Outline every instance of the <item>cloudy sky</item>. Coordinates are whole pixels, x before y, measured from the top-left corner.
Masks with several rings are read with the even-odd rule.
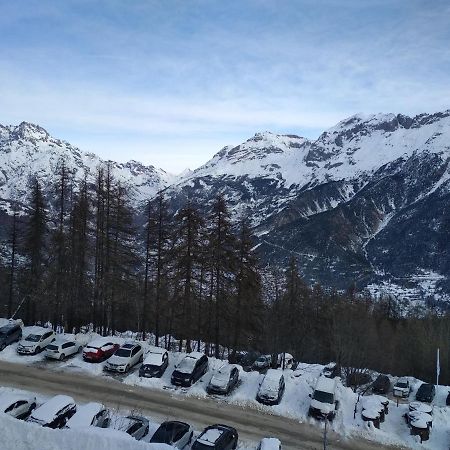
[[[14,124],[24,120],[40,124],[55,136],[107,158],[122,161],[134,159],[161,167],[173,173],[202,164],[224,145],[241,142],[259,131],[287,132],[315,138],[329,126],[354,113],[393,112],[413,114],[450,108],[450,6],[448,0],[299,0],[295,1],[243,0],[103,0],[16,0],[2,2],[0,18],[0,124]]]

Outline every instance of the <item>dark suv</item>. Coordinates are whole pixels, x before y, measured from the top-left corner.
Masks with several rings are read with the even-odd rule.
[[[423,383],[419,388],[416,394],[416,400],[418,401],[430,403],[432,402],[435,396],[435,386],[432,384]]]
[[[199,352],[193,352],[186,355],[179,364],[174,367],[176,367],[172,374],[171,380],[172,384],[182,386],[189,387],[201,378],[208,370],[208,360],[207,356]]]
[[[22,336],[22,329],[20,325],[15,323],[12,323],[5,325],[0,328],[0,351],[4,349],[7,346],[14,342],[21,340]]]
[[[238,436],[236,429],[225,425],[217,424],[208,427],[201,433],[192,446],[192,450],[234,450],[237,448]]]
[[[372,390],[374,393],[381,394],[387,394],[391,386],[391,383],[389,377],[385,375],[379,375],[373,383],[372,386]]]

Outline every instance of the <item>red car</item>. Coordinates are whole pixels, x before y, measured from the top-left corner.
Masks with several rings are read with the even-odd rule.
[[[120,347],[120,345],[112,340],[111,337],[99,337],[90,342],[83,350],[82,356],[84,360],[90,362],[101,362],[107,359],[115,353]]]

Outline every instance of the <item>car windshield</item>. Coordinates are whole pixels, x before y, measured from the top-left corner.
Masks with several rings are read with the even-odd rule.
[[[407,387],[407,383],[405,382],[399,382],[395,385],[400,388],[405,388]]]
[[[181,371],[192,371],[195,366],[197,360],[195,358],[189,357],[185,357],[181,362],[179,365],[178,370]]]
[[[47,349],[54,350],[58,350],[58,346],[56,345],[51,344],[47,346]]]
[[[31,334],[27,336],[25,340],[28,341],[33,342],[37,342],[39,341],[41,337],[40,335]]]
[[[123,357],[130,357],[131,353],[131,349],[127,349],[121,348],[115,353],[116,356]]]
[[[332,393],[325,392],[316,390],[314,392],[313,399],[318,401],[322,403],[326,403],[333,404],[334,402],[334,397]]]
[[[262,363],[266,362],[266,357],[262,356],[260,357],[256,360],[257,361],[255,362]]]
[[[169,424],[162,424],[155,433],[152,438],[152,442],[165,443],[170,444],[173,433],[173,426]]]

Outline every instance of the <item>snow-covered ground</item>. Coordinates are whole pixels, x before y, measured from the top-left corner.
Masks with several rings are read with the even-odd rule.
[[[398,406],[391,396],[389,407],[389,413],[379,429],[369,426],[361,419],[361,402],[358,402],[358,395],[339,381],[336,394],[339,405],[337,416],[331,425],[332,429],[347,437],[358,436],[381,443],[406,446],[415,449],[425,449],[448,450],[450,443],[450,407],[445,406],[446,400],[450,387],[444,386],[437,386],[435,398],[433,402],[433,425],[429,440],[420,445],[418,438],[410,435],[410,431],[403,417],[408,409],[408,400],[402,400]],[[251,408],[313,424],[319,427],[324,425],[307,416],[310,403],[309,395],[313,390],[318,377],[323,369],[322,365],[301,363],[295,371],[289,369],[284,371],[286,389],[281,404],[273,406],[265,406],[258,403],[256,397],[259,385],[264,375],[257,372],[244,372],[240,367],[240,380],[237,386],[229,396],[216,396],[217,401],[226,402],[247,408]],[[122,381],[126,384],[167,391],[174,395],[199,397],[207,397],[206,387],[214,373],[224,362],[210,357],[209,370],[199,381],[189,388],[180,388],[172,386],[170,379],[175,366],[185,354],[170,351],[169,367],[161,378],[140,378],[137,365],[130,374],[122,375],[107,374],[103,370],[104,363],[95,364],[84,362],[80,354],[63,362],[55,361],[46,361],[43,354],[31,356],[21,356],[16,353],[16,343],[0,352],[0,360],[31,364],[42,365],[51,370],[79,371],[98,376],[111,377]],[[409,401],[414,400],[416,392],[422,381],[409,377],[413,389]],[[96,336],[77,335],[84,345],[89,338]],[[125,338],[116,337],[117,343],[123,343]],[[151,347],[147,343],[143,343],[147,350]],[[25,327],[24,336],[30,328]],[[391,377],[392,383],[396,381],[396,377]],[[357,413],[354,418],[355,404]]]

